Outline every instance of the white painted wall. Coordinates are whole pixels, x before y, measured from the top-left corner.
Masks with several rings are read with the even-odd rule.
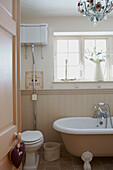
[[[54,68],[53,59],[54,55],[53,50],[53,32],[77,32],[102,31],[113,31],[113,18],[108,18],[105,22],[104,20],[99,23],[98,23],[97,27],[93,27],[93,24],[89,22],[87,17],[54,17],[56,18],[50,17],[52,18],[22,18],[21,23],[38,23],[36,24],[43,23],[47,23],[49,27],[48,38],[48,45],[43,48],[44,58],[42,61],[41,56],[41,50],[40,46],[36,47],[35,50],[36,70],[37,71],[43,71],[44,73],[44,87],[45,89],[60,88],[104,88],[113,88],[113,83],[75,83],[69,84],[71,83],[65,84],[53,84],[53,72]],[[32,61],[31,50],[32,49],[28,48],[28,58],[29,59],[25,60],[25,49],[26,48],[22,47],[21,52],[21,89],[24,90],[25,88],[25,72],[28,71],[32,71]]]

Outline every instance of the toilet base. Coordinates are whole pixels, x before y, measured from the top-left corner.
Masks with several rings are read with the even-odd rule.
[[[25,164],[23,168],[23,170],[37,170],[39,161],[39,154],[36,152],[30,152],[26,153],[26,160]]]

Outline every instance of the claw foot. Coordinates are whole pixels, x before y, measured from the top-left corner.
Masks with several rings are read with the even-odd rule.
[[[91,170],[91,167],[90,162],[92,161],[93,155],[91,152],[87,151],[88,152],[84,152],[81,156],[81,158],[84,162],[83,169],[86,170]]]

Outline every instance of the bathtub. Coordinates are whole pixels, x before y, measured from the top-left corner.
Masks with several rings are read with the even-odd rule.
[[[69,118],[64,118],[56,120],[53,124],[53,128],[61,133],[62,138],[67,150],[73,155],[76,156],[81,156],[82,153],[86,151],[90,151],[95,156],[113,156],[113,128],[111,128],[110,124],[110,120],[108,117],[108,127],[109,128],[105,129],[105,118],[103,121],[103,125],[100,125],[99,124],[99,119],[97,119],[89,117],[67,117]],[[100,127],[97,127],[97,123],[99,126]]]

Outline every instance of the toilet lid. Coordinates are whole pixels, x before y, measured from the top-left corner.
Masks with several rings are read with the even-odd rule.
[[[21,136],[22,141],[27,142],[32,142],[36,141],[41,140],[42,137],[43,139],[43,136],[41,132],[39,131],[26,131],[22,133]]]
[[[24,141],[25,145],[30,145],[37,144],[41,142],[43,142],[43,137],[42,139],[35,141],[32,142]]]

